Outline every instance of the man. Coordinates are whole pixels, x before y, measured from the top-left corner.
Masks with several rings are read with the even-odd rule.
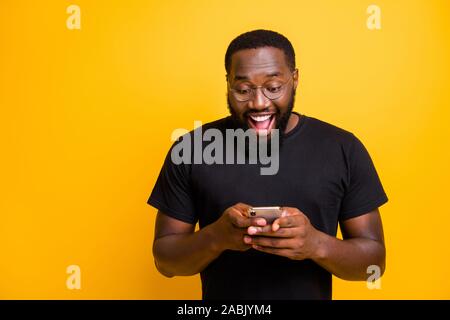
[[[292,111],[299,75],[295,65],[294,49],[288,39],[274,31],[256,30],[240,35],[230,43],[225,58],[228,105],[232,116],[207,124],[204,128],[214,128],[223,132],[228,128],[250,128],[261,136],[270,135],[278,128],[282,142],[279,151],[279,171],[273,175],[261,175],[256,164],[175,164],[167,157],[148,203],[158,209],[153,250],[157,269],[166,276],[201,274],[203,299],[332,299],[331,274],[346,280],[367,280],[367,267],[374,265],[383,273],[385,266],[385,250],[381,220],[378,208],[388,200],[370,157],[363,145],[352,133],[311,117]],[[270,225],[262,218],[249,218],[246,214],[249,208],[257,206],[282,206],[283,215]],[[338,222],[341,227],[344,240],[336,239]],[[196,221],[201,228],[195,232]]]

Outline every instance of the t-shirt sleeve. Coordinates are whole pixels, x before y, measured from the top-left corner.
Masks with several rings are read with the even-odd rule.
[[[191,184],[190,173],[190,165],[185,163],[177,164],[174,163],[171,158],[171,151],[176,144],[175,142],[170,149],[167,155],[154,187],[147,202],[150,205],[158,209],[163,213],[173,218],[195,225],[198,219],[195,214]]]
[[[388,198],[384,190],[372,160],[368,152],[360,140],[352,134],[353,139],[349,147],[346,157],[348,170],[346,190],[341,206],[339,220],[344,220],[362,215],[375,209],[387,202]]]

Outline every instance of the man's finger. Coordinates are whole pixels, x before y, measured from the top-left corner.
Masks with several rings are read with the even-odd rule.
[[[264,218],[260,217],[255,217],[257,218],[249,218],[250,220],[250,226],[261,226],[259,227],[267,226],[267,222]]]
[[[272,230],[275,231],[282,227],[284,228],[288,228],[297,227],[305,224],[307,219],[305,215],[301,213],[299,214],[295,214],[282,217],[275,220],[272,225]]]
[[[247,229],[247,233],[250,235],[260,234],[264,233],[268,233],[271,232],[272,228],[272,226],[271,225],[267,225],[262,227],[256,226],[251,226]]]
[[[295,208],[287,207],[281,207],[281,217],[276,219],[272,224],[272,231],[276,232],[280,227],[291,227],[288,225],[286,225],[285,220],[282,220],[283,218],[291,216],[296,216],[304,213]]]
[[[257,236],[244,236],[244,241],[245,243],[259,246],[277,248],[292,248],[292,241],[291,239],[283,238],[267,237]]]
[[[229,214],[232,224],[237,227],[241,228],[245,228],[250,226],[250,219],[246,218],[247,217],[242,216],[240,212],[234,208],[232,209]]]
[[[254,218],[249,218],[245,216],[242,216],[240,212],[234,208],[230,211],[230,215],[232,223],[237,227],[242,228],[246,228],[250,226],[263,226],[267,225],[266,219],[258,217]]]
[[[251,206],[247,204],[243,203],[237,203],[232,207],[239,211],[242,215],[247,216],[247,213],[250,208],[251,210]]]
[[[291,218],[289,217],[284,216],[280,218],[277,218],[272,224],[272,231],[275,232],[280,229],[280,227],[288,228],[293,226],[292,223]],[[290,219],[287,219],[288,218]]]
[[[278,230],[274,231],[272,230],[273,226],[271,225],[267,225],[269,226],[261,227],[257,227],[251,226],[247,229],[247,233],[250,235],[264,236],[269,237],[290,238],[294,237],[296,236],[298,232],[298,228],[279,228]]]
[[[289,207],[280,207],[281,211],[282,211],[281,216],[281,217],[290,216],[300,215],[304,215],[304,213],[298,209],[297,208]]]

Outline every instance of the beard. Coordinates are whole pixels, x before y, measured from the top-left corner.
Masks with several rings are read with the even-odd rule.
[[[279,129],[279,136],[280,148],[283,142],[285,134],[285,130],[286,128],[294,106],[296,90],[292,88],[291,96],[286,111],[283,113],[280,112],[279,108],[276,109],[275,117],[276,115],[275,129]],[[243,115],[243,119],[239,116],[231,106],[231,102],[227,93],[227,103],[228,109],[230,113],[234,128],[240,128],[244,130],[244,131],[250,129],[250,128],[246,120],[250,111],[246,111]]]

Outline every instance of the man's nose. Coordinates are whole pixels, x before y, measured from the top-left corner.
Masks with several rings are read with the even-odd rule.
[[[251,109],[257,110],[259,111],[264,110],[270,107],[271,101],[263,94],[262,89],[263,88],[256,88],[254,92],[254,96],[250,99],[248,103],[248,107]]]

